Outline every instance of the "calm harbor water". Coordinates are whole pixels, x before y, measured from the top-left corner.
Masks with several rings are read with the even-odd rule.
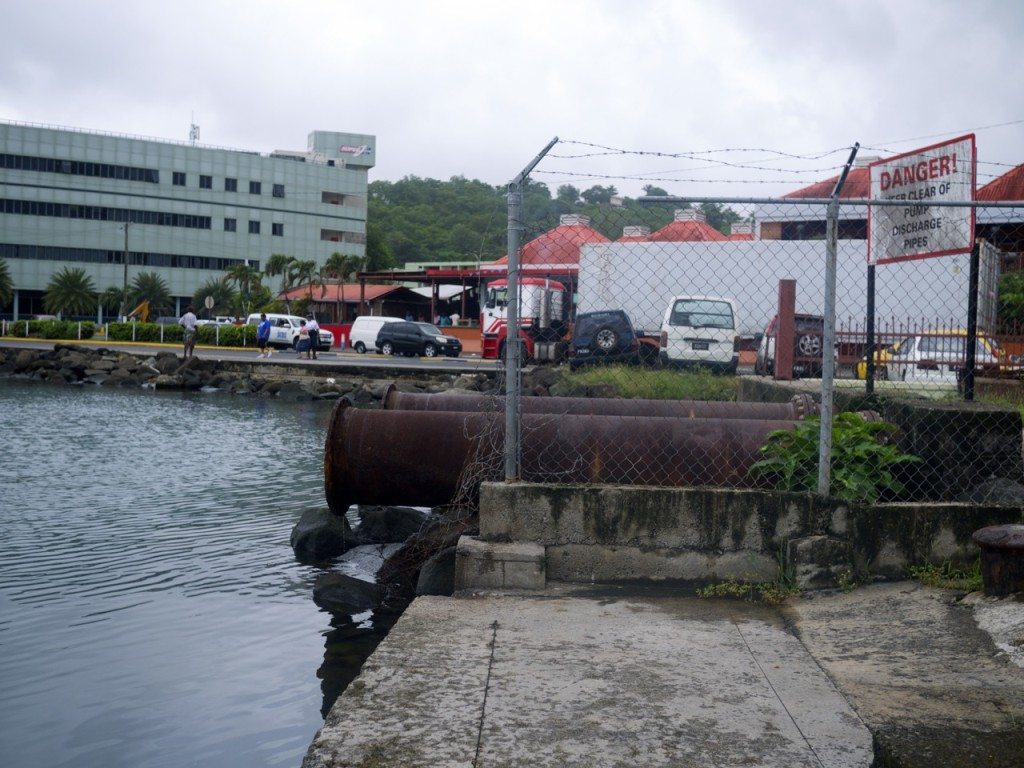
[[[311,590],[320,567],[296,563],[288,542],[291,529],[305,508],[323,506],[322,453],[329,408],[325,403],[280,403],[222,395],[113,391],[0,381],[0,763],[7,768],[74,766],[80,768],[208,766],[218,768],[298,765],[330,702],[376,638],[370,617],[335,620],[312,604]]]

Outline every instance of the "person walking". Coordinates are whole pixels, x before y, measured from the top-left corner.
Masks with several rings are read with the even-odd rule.
[[[191,304],[186,307],[185,312],[179,320],[179,324],[183,327],[184,360],[193,356],[196,342],[196,338],[197,318],[194,312],[193,306]]]
[[[320,327],[313,314],[309,313],[307,316],[307,321],[306,326],[309,333],[310,343],[310,348],[312,355],[312,359],[317,359],[317,352],[319,345],[319,331]]]
[[[257,328],[257,345],[260,351],[258,357],[263,358],[268,358],[272,355],[269,346],[269,340],[271,329],[271,324],[265,313],[260,313],[260,322]]]

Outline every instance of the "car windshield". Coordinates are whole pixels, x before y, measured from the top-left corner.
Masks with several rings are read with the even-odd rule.
[[[415,323],[418,327],[422,329],[426,333],[432,335],[443,335],[440,329],[434,325],[427,323]]]
[[[669,321],[669,325],[699,328],[716,328],[729,329],[733,327],[733,315],[731,305],[727,302],[708,300],[680,299],[674,303]]]

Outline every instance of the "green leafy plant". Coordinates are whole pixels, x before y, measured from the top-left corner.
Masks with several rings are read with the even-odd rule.
[[[893,468],[901,464],[920,462],[919,458],[902,452],[890,441],[896,426],[883,422],[869,422],[856,413],[839,413],[833,421],[830,496],[848,501],[870,503],[877,501],[884,492],[893,495],[903,493],[905,488],[893,473]],[[796,423],[793,429],[777,430],[769,433],[766,443],[759,450],[764,458],[752,465],[750,475],[768,481],[776,490],[793,491],[814,491],[817,487],[819,452],[820,418],[814,417]]]
[[[79,340],[79,328],[81,328],[81,339],[89,339],[93,337],[95,330],[95,323],[90,321],[52,320],[40,320],[22,321],[8,322],[6,332],[8,336],[21,338],[28,337],[61,340]]]
[[[912,578],[927,586],[937,588],[968,591],[974,591],[981,590],[983,586],[981,572],[980,557],[968,568],[956,568],[950,561],[946,561],[939,565],[928,564],[919,566],[910,566],[908,570]]]

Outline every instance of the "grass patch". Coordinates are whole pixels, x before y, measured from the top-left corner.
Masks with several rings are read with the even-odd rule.
[[[619,397],[669,400],[735,401],[738,393],[738,380],[735,376],[719,375],[700,368],[683,371],[669,369],[622,365],[599,366],[595,365],[565,373],[566,381],[588,386],[603,384],[613,386]]]
[[[967,569],[956,568],[948,561],[938,565],[909,566],[908,570],[912,578],[929,587],[965,591],[978,591],[983,588],[980,557]]]
[[[773,582],[761,583],[749,583],[730,578],[724,581],[709,585],[697,590],[697,597],[704,598],[741,599],[751,602],[759,602],[769,605],[778,605],[793,597],[800,596],[800,590],[794,586],[781,580]]]

